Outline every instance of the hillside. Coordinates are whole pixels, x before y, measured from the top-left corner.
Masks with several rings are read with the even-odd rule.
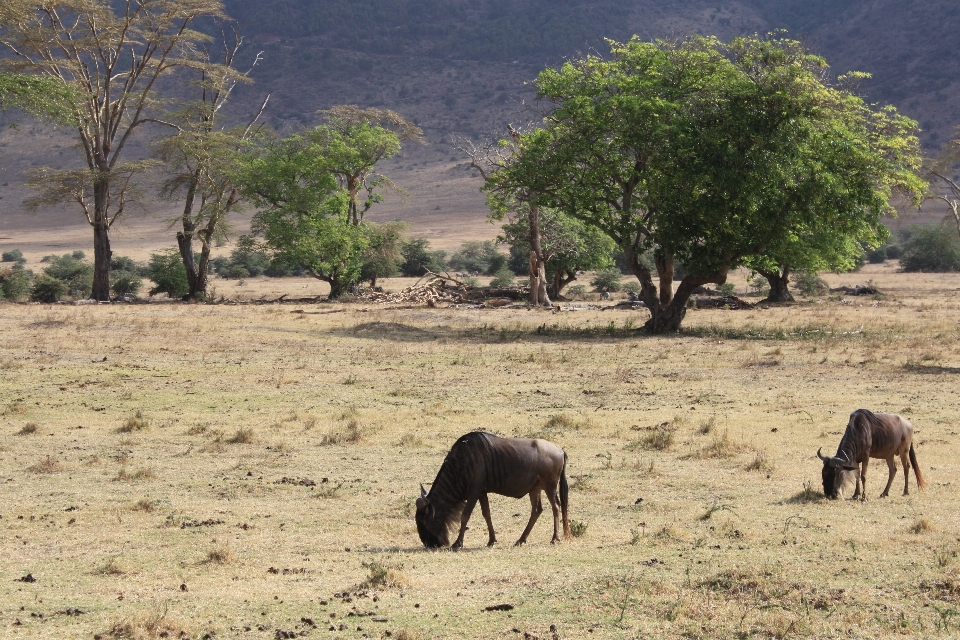
[[[645,38],[682,36],[693,33],[715,34],[725,39],[738,34],[786,29],[826,57],[838,74],[853,69],[874,74],[862,89],[871,101],[892,103],[922,122],[925,143],[936,146],[960,121],[960,103],[947,101],[960,70],[953,36],[960,25],[960,5],[944,1],[854,0],[697,0],[658,2],[654,0],[547,1],[464,0],[336,0],[320,3],[309,0],[279,0],[266,4],[249,0],[227,0],[228,11],[245,26],[251,48],[265,51],[265,63],[255,73],[260,87],[277,89],[277,118],[310,121],[313,108],[339,102],[378,103],[403,110],[439,131],[486,132],[511,97],[525,95],[522,81],[532,79],[538,70],[591,47],[604,51],[603,38],[625,39],[636,33]]]
[[[533,118],[531,82],[540,70],[579,52],[605,50],[604,36],[623,40],[635,34],[648,38],[716,33],[720,38],[784,28],[827,58],[836,74],[855,69],[874,74],[860,89],[870,101],[893,104],[922,124],[922,140],[931,152],[948,138],[960,120],[960,101],[949,99],[960,90],[960,58],[954,48],[955,33],[960,29],[960,5],[942,0],[518,0],[271,0],[225,0],[227,11],[240,22],[245,44],[239,67],[244,68],[262,51],[262,59],[251,74],[256,83],[238,88],[230,112],[239,122],[254,110],[267,92],[273,92],[266,118],[271,126],[284,133],[317,122],[316,110],[344,103],[391,108],[422,126],[430,145],[410,147],[382,168],[411,194],[406,204],[395,197],[371,212],[374,220],[409,220],[414,233],[426,235],[437,247],[454,248],[465,237],[494,237],[496,228],[484,222],[485,208],[478,182],[455,147],[457,137],[481,138],[502,135],[505,125]],[[7,247],[23,242],[42,245],[52,229],[86,238],[81,214],[67,207],[30,216],[22,212],[24,170],[34,165],[70,166],[77,154],[68,135],[29,126],[0,134],[0,245]],[[160,219],[173,213],[172,203],[149,204],[141,223],[135,220],[118,235],[142,250],[168,246],[174,241]],[[234,224],[237,233],[246,231],[244,219]]]

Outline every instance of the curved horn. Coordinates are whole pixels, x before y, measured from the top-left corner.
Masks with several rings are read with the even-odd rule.
[[[818,448],[817,455],[818,458],[822,461],[826,462],[827,458],[822,455],[821,451],[822,447]]]
[[[418,511],[425,508],[426,506],[430,504],[429,500],[427,497],[427,493],[422,484],[420,485],[421,491],[421,495],[416,500],[416,507]]]

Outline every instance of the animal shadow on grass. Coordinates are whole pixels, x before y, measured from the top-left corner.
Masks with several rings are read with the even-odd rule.
[[[821,491],[818,491],[810,481],[804,482],[802,490],[783,500],[781,504],[804,504],[821,503],[827,500]]]

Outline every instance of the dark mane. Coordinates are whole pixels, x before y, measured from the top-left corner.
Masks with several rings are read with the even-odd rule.
[[[484,432],[474,431],[461,436],[452,447],[445,458],[428,494],[435,511],[433,519],[429,522],[418,515],[416,522],[420,539],[429,547],[446,546],[447,542],[441,540],[442,532],[449,531],[451,527],[458,526],[465,506],[470,479],[474,477],[474,467],[489,459],[492,448],[491,439],[498,436]],[[477,456],[477,451],[482,451],[488,455]]]

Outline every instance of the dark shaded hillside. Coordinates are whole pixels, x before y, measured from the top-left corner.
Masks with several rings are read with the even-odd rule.
[[[540,68],[590,48],[605,49],[603,38],[625,39],[636,33],[645,38],[680,36],[693,33],[716,34],[722,38],[784,27],[826,57],[838,74],[853,69],[874,74],[862,89],[871,101],[892,103],[921,122],[927,145],[940,144],[960,120],[960,101],[948,99],[960,70],[954,35],[960,30],[960,4],[943,0],[621,0],[305,0],[226,0],[228,12],[242,22],[253,47],[265,48],[268,57],[256,75],[261,88],[277,89],[277,118],[309,122],[315,109],[339,102],[383,105],[398,109],[438,130],[478,134],[505,117],[502,107],[512,96],[529,95],[521,82],[532,79]],[[467,102],[473,111],[454,117],[439,112],[459,109]],[[473,68],[478,63],[471,82],[462,83],[464,70]],[[291,89],[290,76],[296,76],[296,90]]]
[[[257,33],[296,38],[319,38],[326,46],[373,54],[425,55],[432,57],[498,61],[554,59],[585,47],[602,44],[603,37],[626,38],[635,33],[650,36],[643,24],[654,26],[663,19],[706,11],[722,15],[723,9],[715,9],[716,3],[699,0],[684,2],[665,2],[626,0],[477,0],[337,0],[318,2],[311,0],[277,0],[267,3],[250,0],[227,0],[228,11],[238,19],[256,29]]]

